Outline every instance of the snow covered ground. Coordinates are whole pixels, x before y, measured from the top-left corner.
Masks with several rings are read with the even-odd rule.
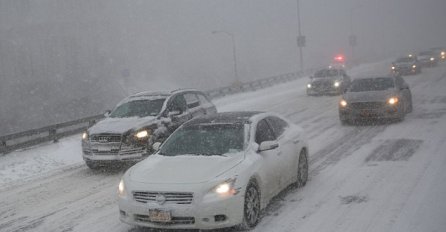
[[[286,116],[306,130],[310,145],[310,180],[304,188],[286,190],[270,204],[261,222],[253,231],[265,232],[276,231],[381,231],[433,231],[446,232],[446,171],[446,69],[446,64],[441,64],[438,68],[424,69],[421,75],[404,77],[411,87],[414,101],[414,111],[402,122],[389,124],[341,126],[337,114],[337,103],[340,97],[306,97],[305,86],[308,79],[302,79],[261,90],[229,96],[214,101],[220,111],[243,110],[274,111]],[[91,171],[82,162],[79,135],[61,139],[57,144],[50,143],[0,156],[0,231],[142,231],[121,223],[118,218],[116,187],[123,170],[105,172]],[[388,70],[388,62],[360,66],[350,71],[352,77],[377,74],[385,74]]]

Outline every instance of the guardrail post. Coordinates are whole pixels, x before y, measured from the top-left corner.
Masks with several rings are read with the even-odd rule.
[[[54,140],[52,141],[56,143],[58,142],[57,133],[56,129],[54,128],[53,128],[49,130],[49,136],[51,140]]]
[[[6,153],[7,152],[7,148],[6,141],[1,141],[0,146],[0,153]]]

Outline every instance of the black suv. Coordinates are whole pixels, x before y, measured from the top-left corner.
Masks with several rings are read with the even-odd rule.
[[[351,79],[346,73],[343,69],[331,68],[327,68],[329,69],[324,69],[317,71],[314,75],[310,77],[311,81],[306,85],[306,91],[308,96],[315,95],[325,95],[330,94],[337,95],[342,94],[345,89],[350,85]]]
[[[413,74],[417,74],[421,72],[421,64],[417,58],[417,57],[413,55],[410,55],[406,57],[401,57],[396,60],[393,62],[391,67],[392,71],[395,76],[406,75]]]
[[[206,94],[200,91],[191,89],[185,90],[184,89],[170,92],[144,92],[132,95],[123,100],[110,112],[105,113],[106,118],[98,122],[89,128],[82,136],[82,142],[83,158],[90,169],[96,169],[100,167],[116,163],[131,162],[136,162],[141,160],[152,153],[152,144],[155,142],[163,142],[175,129],[188,120],[199,116],[213,114],[217,112],[215,105],[209,99]]]

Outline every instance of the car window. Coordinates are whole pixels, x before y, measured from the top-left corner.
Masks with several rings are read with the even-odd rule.
[[[184,93],[184,98],[186,102],[187,106],[189,109],[197,107],[201,104],[200,103],[195,93],[186,93],[185,95]]]
[[[267,118],[268,123],[270,124],[277,138],[281,136],[289,125],[288,124],[287,122],[277,117],[271,117]]]
[[[175,96],[168,107],[169,111],[178,110],[179,110],[183,112],[187,110],[187,105],[183,95],[180,94],[180,95]]]
[[[257,125],[256,131],[255,142],[259,144],[264,141],[272,141],[276,139],[276,137],[268,124],[265,119],[262,119]]]
[[[382,78],[373,78],[361,79],[357,79],[353,81],[349,90],[350,92],[354,92],[375,91],[381,91],[394,88],[394,82],[392,78],[384,77]]]
[[[166,99],[157,99],[153,100],[136,100],[127,102],[122,104],[118,106],[111,112],[110,117],[113,118],[140,117],[153,116],[159,115],[158,114],[161,110],[162,107],[165,100]]]
[[[205,96],[201,94],[197,94],[198,97],[201,105],[208,105],[212,103],[205,97]]]
[[[161,155],[171,156],[186,155],[205,155],[203,156],[219,155],[239,152],[243,150],[244,142],[244,124],[206,124],[202,125],[194,125],[183,127],[172,134],[172,136],[165,142],[160,151]]]

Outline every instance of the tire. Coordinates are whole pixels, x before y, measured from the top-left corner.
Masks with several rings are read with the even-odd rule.
[[[409,100],[408,110],[407,108],[407,113],[411,113],[413,110],[413,106],[412,99]]]
[[[100,167],[96,162],[92,161],[85,161],[86,164],[90,169],[94,170],[98,170]]]
[[[242,230],[247,230],[252,228],[256,226],[258,223],[260,219],[260,212],[261,208],[260,203],[260,192],[257,186],[252,180],[248,185],[246,189],[244,201],[243,217],[243,221],[241,225],[238,226]]]
[[[297,172],[297,176],[296,185],[298,188],[306,185],[308,178],[308,161],[307,154],[305,150],[300,151],[299,160]]]
[[[398,115],[397,120],[401,122],[402,121],[404,121],[405,115],[406,113],[404,108],[402,107],[401,106],[398,110]]]

